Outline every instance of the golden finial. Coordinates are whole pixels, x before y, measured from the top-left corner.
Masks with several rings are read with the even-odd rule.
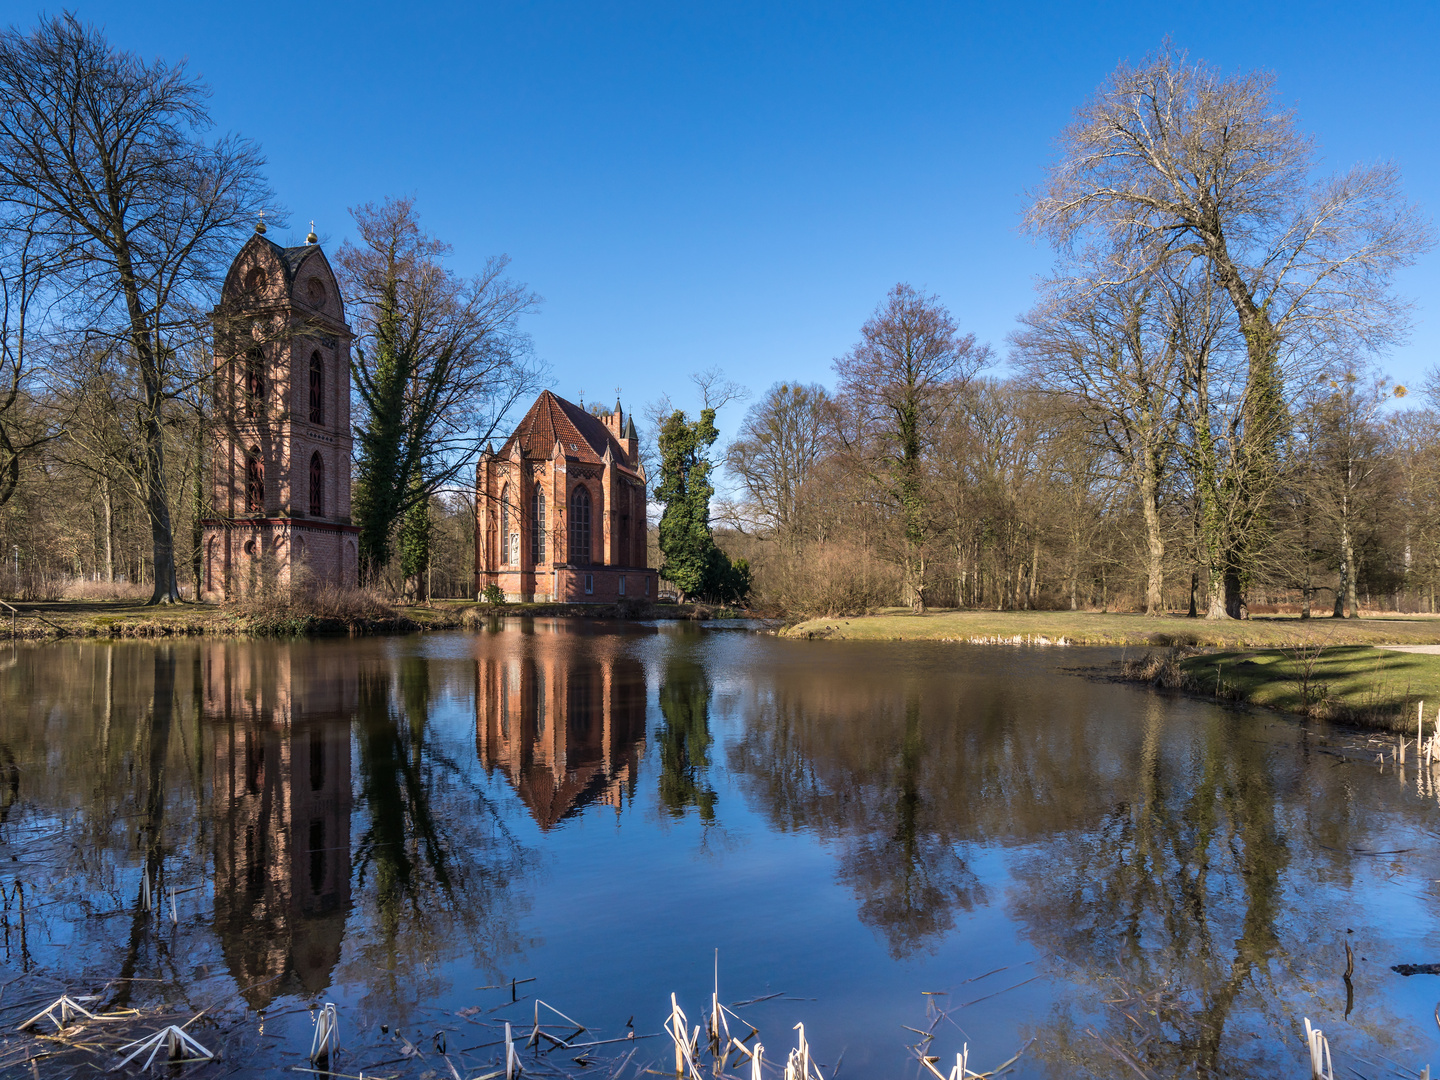
[[[263,236],[266,232],[266,227],[264,221],[264,212],[262,209],[259,213],[259,219],[255,227],[255,232]]]
[[[310,223],[310,231],[306,237],[306,243],[309,245],[313,245],[318,244],[318,237],[314,228],[313,218]]]

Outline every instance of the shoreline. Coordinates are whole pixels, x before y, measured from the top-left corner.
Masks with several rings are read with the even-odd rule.
[[[72,639],[104,640],[194,637],[307,638],[404,634],[477,628],[495,619],[520,617],[586,619],[704,621],[731,616],[729,609],[703,604],[583,604],[513,603],[493,606],[458,600],[442,600],[424,604],[395,606],[384,611],[352,615],[319,613],[300,607],[249,608],[241,605],[215,605],[191,602],[165,607],[150,607],[129,601],[33,602],[15,604],[19,614],[13,621],[9,611],[0,612],[0,640],[53,641]]]
[[[1418,710],[1424,705],[1426,735],[1433,733],[1440,708],[1440,653],[1372,647],[1368,645],[1315,645],[1276,649],[1194,650],[1174,648],[1120,661],[1113,670],[1118,681],[1177,692],[1192,697],[1265,708],[1298,718],[1332,721],[1364,729],[1416,737]]]
[[[1177,615],[1150,617],[1139,614],[1028,611],[1004,612],[942,610],[916,615],[901,608],[870,615],[802,620],[779,631],[782,637],[806,640],[921,641],[967,644],[1004,644],[1046,646],[1082,645],[1207,648],[1278,648],[1315,645],[1440,645],[1440,616],[1376,616],[1357,620],[1322,618],[1303,620],[1294,616],[1258,616],[1245,620],[1212,621]]]

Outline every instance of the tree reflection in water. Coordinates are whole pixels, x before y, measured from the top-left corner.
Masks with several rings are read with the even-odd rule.
[[[660,752],[659,796],[661,805],[670,816],[680,817],[693,808],[705,824],[715,823],[717,794],[708,782],[709,754],[713,741],[708,724],[712,687],[704,665],[688,652],[668,656],[659,692],[659,704],[663,722],[656,734]]]
[[[894,683],[897,693],[876,695],[871,683],[850,698],[825,674],[787,679],[757,697],[746,710],[751,719],[742,738],[729,749],[729,768],[747,780],[747,788],[781,830],[807,829],[839,842],[838,879],[856,893],[861,921],[880,935],[896,960],[935,947],[954,926],[956,914],[985,901],[985,889],[966,861],[962,847],[972,815],[966,806],[952,804],[958,756],[954,742],[957,726],[946,717],[926,717],[924,687]]]
[[[1196,704],[1181,718],[1174,700],[1126,696],[1124,712],[1095,711],[1085,684],[1049,681],[1045,697],[1027,697],[1020,677],[978,685],[935,680],[926,672],[810,666],[755,677],[744,736],[730,746],[728,763],[778,828],[810,830],[838,842],[838,878],[856,891],[861,919],[881,933],[897,959],[939,941],[954,924],[956,913],[988,898],[963,859],[970,845],[1012,850],[1006,906],[1041,954],[1056,957],[1057,1005],[1049,1019],[1028,1026],[1039,1040],[1030,1053],[1058,1076],[1166,1078],[1267,1075],[1293,1056],[1283,1044],[1305,1014],[1334,1024],[1345,1001],[1337,973],[1344,961],[1334,937],[1355,921],[1341,894],[1314,887],[1314,882],[1349,882],[1354,848],[1383,824],[1367,820],[1335,758],[1308,761],[1303,738],[1290,759],[1280,744],[1245,729],[1260,720]],[[1407,1026],[1372,1001],[1367,1013],[1348,1020],[1379,1045],[1395,1044]],[[1304,894],[1304,915],[1294,914],[1286,901],[1298,891]]]
[[[813,835],[843,892],[817,916],[817,940],[880,942],[895,959],[805,956],[805,935],[782,961],[847,984],[816,1008],[857,1029],[909,989],[954,987],[992,965],[1031,963],[1043,978],[976,1007],[971,1020],[1038,1037],[1021,1063],[1028,1075],[1170,1078],[1294,1074],[1299,1016],[1321,1022],[1337,1050],[1423,1064],[1432,1033],[1400,1014],[1424,988],[1387,970],[1391,960],[1430,960],[1440,855],[1416,839],[1433,833],[1436,806],[1372,763],[1338,760],[1324,730],[1066,676],[1030,652],[849,646],[681,636],[666,642],[572,623],[465,638],[317,643],[211,642],[23,648],[0,684],[0,950],[14,967],[50,966],[100,981],[131,971],[135,1004],[245,997],[253,1007],[340,990],[359,1023],[397,1021],[515,969],[535,854],[563,853],[539,912],[552,944],[529,951],[530,974],[602,982],[609,997],[653,1004],[655,955],[714,946],[680,919],[645,953],[617,933],[603,969],[573,944],[608,918],[634,919],[709,895],[736,863],[693,860],[662,897],[630,907],[675,831],[655,824],[686,816],[714,832],[722,763],[739,793],[725,814],[744,821],[761,888],[723,894],[739,924],[791,917],[809,885],[776,853],[810,849],[794,833]],[[180,925],[137,909],[141,866],[159,875],[159,887],[209,885],[182,900]],[[638,795],[657,809],[618,828],[568,827],[581,808],[629,806]],[[1356,928],[1355,1010],[1346,1021],[1341,971],[1346,926]],[[878,1062],[892,1035],[855,1036]],[[647,733],[647,669],[660,685]],[[777,958],[763,955],[752,974],[763,983]],[[657,769],[654,787],[636,780],[642,766]],[[1010,988],[998,978],[972,995]]]
[[[525,873],[527,855],[480,785],[432,732],[428,723],[433,700],[431,660],[410,654],[397,663],[373,659],[357,672],[358,704],[356,719],[360,796],[367,817],[354,849],[356,888],[364,912],[352,931],[356,957],[344,976],[365,988],[369,1004],[405,1009],[446,989],[443,968],[447,960],[467,954],[480,971],[495,975],[524,945],[513,929],[523,907],[515,886]]]
[[[0,941],[7,961],[25,967],[29,936],[76,946],[64,954],[100,977],[121,976],[117,1000],[179,992],[210,976],[212,965],[182,963],[182,956],[218,956],[250,1006],[261,1009],[284,995],[312,996],[345,983],[392,1021],[445,986],[445,961],[464,956],[482,971],[497,971],[521,946],[515,927],[524,905],[525,853],[483,794],[483,779],[465,754],[457,755],[431,722],[439,698],[469,699],[473,666],[435,661],[376,641],[329,645],[207,641],[172,645],[51,646],[0,686],[0,762],[19,761],[20,769],[0,770],[0,842],[17,857],[0,878]],[[141,870],[149,870],[158,899],[171,887],[213,886],[181,895],[179,929],[170,928],[167,912],[140,910]],[[39,910],[18,911],[20,900],[38,890],[58,899]],[[359,767],[358,786],[351,772],[352,749]]]

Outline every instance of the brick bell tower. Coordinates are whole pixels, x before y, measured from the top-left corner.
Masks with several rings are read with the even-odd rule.
[[[203,522],[202,598],[213,601],[232,599],[262,589],[310,584],[356,585],[357,572],[356,528],[351,524],[350,331],[336,279],[312,229],[304,246],[283,248],[266,238],[263,219],[231,264],[218,306],[211,312],[215,340],[212,517]]]

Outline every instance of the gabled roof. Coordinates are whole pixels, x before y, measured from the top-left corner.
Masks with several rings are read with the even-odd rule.
[[[608,447],[617,466],[631,471],[624,448],[601,420],[579,406],[545,389],[498,452],[501,458],[507,457],[518,440],[523,456],[533,459],[548,459],[557,441],[561,444],[567,459],[596,464],[602,462]]]

